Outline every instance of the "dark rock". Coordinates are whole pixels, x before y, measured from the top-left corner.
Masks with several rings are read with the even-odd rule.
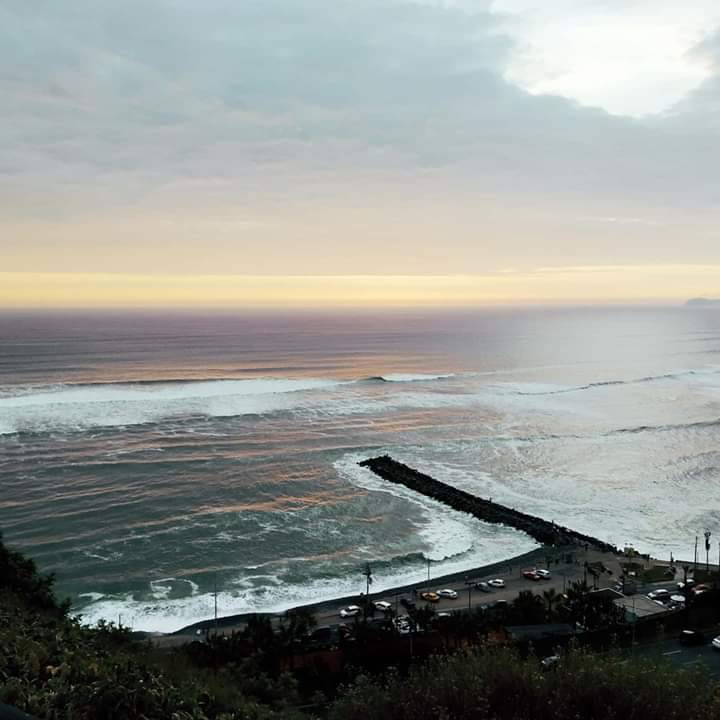
[[[459,511],[465,512],[487,522],[511,526],[526,533],[544,545],[589,545],[606,552],[618,552],[617,548],[598,539],[542,519],[476,496],[448,485],[403,464],[386,455],[365,460],[359,463],[384,479],[404,486],[441,502]]]

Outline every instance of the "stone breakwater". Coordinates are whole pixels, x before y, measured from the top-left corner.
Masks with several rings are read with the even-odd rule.
[[[361,461],[359,465],[367,468],[383,479],[398,484],[443,503],[456,510],[470,514],[486,522],[510,526],[522,531],[544,545],[587,545],[605,552],[619,553],[618,549],[612,545],[593,537],[543,519],[479,497],[446,484],[401,463],[386,455]]]

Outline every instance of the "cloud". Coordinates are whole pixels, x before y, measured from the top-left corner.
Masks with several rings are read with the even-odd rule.
[[[699,87],[695,89],[670,109],[665,119],[668,124],[675,127],[691,130],[704,136],[709,135],[716,144],[720,133],[720,29],[696,45],[691,52],[693,57],[707,66],[712,74]]]
[[[147,256],[147,228],[153,227],[153,242],[187,264],[247,264],[250,271],[304,261],[297,244],[307,248],[306,257],[329,272],[344,272],[343,255],[359,263],[359,243],[378,251],[392,243],[394,273],[404,261],[421,273],[424,253],[432,267],[465,257],[472,267],[515,266],[544,254],[566,263],[576,251],[589,261],[608,261],[614,253],[630,261],[628,238],[636,238],[638,254],[658,251],[666,261],[675,241],[692,262],[706,251],[720,259],[708,236],[718,195],[718,123],[707,121],[718,78],[710,79],[669,115],[648,119],[615,116],[562,96],[530,93],[507,72],[523,49],[520,31],[527,7],[509,2],[372,0],[152,0],[72,0],[0,0],[0,92],[4,100],[0,129],[0,209],[5,237],[13,239],[5,258],[15,270],[74,261],[82,269],[105,269],[110,261],[141,264]],[[625,2],[562,3],[569,30],[597,12],[621,12]],[[261,227],[281,223],[282,231],[239,240],[234,251],[227,237],[249,222]],[[161,219],[181,208],[191,233]],[[648,218],[644,223],[581,221],[585,218]],[[217,259],[199,258],[202,246],[222,250]],[[679,242],[676,229],[685,222],[690,230]],[[661,224],[677,235],[653,235]],[[111,254],[109,238],[123,238]],[[717,47],[709,40],[704,52],[713,54]],[[228,218],[223,231],[215,218]],[[707,214],[707,227],[696,221]]]
[[[497,0],[493,8],[505,18],[505,27],[518,44],[505,74],[534,93],[553,93],[576,99],[586,105],[601,107],[617,115],[646,116],[666,110],[704,81],[711,72],[703,58],[690,50],[705,36],[709,27],[720,24],[720,6],[713,0],[691,0],[682,4],[672,0],[557,0],[543,4],[528,0]]]

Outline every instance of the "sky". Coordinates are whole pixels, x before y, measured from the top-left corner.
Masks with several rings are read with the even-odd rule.
[[[678,301],[698,295],[720,296],[720,6],[716,0],[317,0],[34,0],[0,0],[0,308],[43,307],[476,304],[518,302]]]

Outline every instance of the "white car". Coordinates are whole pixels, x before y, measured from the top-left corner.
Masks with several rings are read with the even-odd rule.
[[[662,601],[668,598],[671,594],[669,590],[665,589],[658,589],[652,591],[648,593],[647,597],[652,600],[657,600]]]
[[[497,578],[489,580],[487,584],[492,587],[497,588],[504,588],[505,586],[505,582],[503,579]]]
[[[715,650],[720,650],[720,636],[717,636],[712,640],[711,645]]]
[[[552,576],[551,575],[550,571],[546,569],[536,569],[535,572],[541,579],[548,579]]]
[[[390,602],[384,601],[375,601],[374,606],[377,610],[382,612],[386,612],[390,610],[392,606]]]
[[[340,616],[344,618],[355,617],[361,613],[361,608],[356,605],[350,605],[340,610]]]
[[[454,590],[445,588],[447,589],[442,589],[437,591],[437,595],[442,598],[455,599],[458,597],[458,593]]]

